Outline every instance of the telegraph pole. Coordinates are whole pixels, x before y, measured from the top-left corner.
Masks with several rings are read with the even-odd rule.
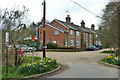
[[[120,30],[120,21],[119,23],[120,19],[120,0],[118,3],[118,30]],[[118,31],[118,50],[119,48],[118,53],[118,57],[120,54],[120,31]],[[120,58],[119,57],[119,59],[120,59]]]
[[[46,11],[46,0],[44,0],[43,3],[43,58],[46,57],[46,43],[45,45],[46,41],[45,30],[45,19],[46,15],[45,17]]]

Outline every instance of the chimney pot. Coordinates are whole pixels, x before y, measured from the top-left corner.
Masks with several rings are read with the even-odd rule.
[[[94,30],[95,26],[93,23],[91,26],[91,30]]]
[[[81,25],[82,28],[85,28],[85,24],[84,20],[82,20]]]
[[[70,15],[66,15],[68,16],[64,19],[66,19],[66,23],[70,23],[71,20]]]

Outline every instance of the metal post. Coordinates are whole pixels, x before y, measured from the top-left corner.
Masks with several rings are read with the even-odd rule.
[[[9,37],[9,33],[6,32],[6,78],[8,75],[8,47]]]
[[[45,0],[44,0],[43,5],[43,11],[44,9],[43,14],[43,58],[46,57],[46,47],[45,40],[46,42],[45,30],[45,18],[46,8],[46,4]]]
[[[34,48],[33,46],[32,53],[32,64],[33,62],[34,52]]]
[[[8,44],[6,47],[6,78],[8,75]]]

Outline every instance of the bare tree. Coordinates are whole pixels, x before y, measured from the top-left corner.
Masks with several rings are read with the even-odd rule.
[[[3,42],[3,46],[4,48],[5,46],[5,32],[8,32],[9,33],[9,37],[10,43],[9,44],[13,45],[15,50],[15,66],[17,66],[17,46],[16,46],[18,43],[18,41],[23,40],[26,36],[30,35],[28,33],[28,29],[26,27],[26,22],[28,21],[26,15],[26,14],[28,11],[23,5],[23,9],[21,10],[16,9],[16,8],[9,10],[8,9],[0,10],[1,11],[0,14],[0,26],[2,27],[3,35],[2,36],[3,40],[2,44]],[[3,52],[5,52],[5,47],[3,50]]]
[[[109,4],[105,6],[107,7],[103,10],[104,12],[100,26],[100,30],[99,30],[101,33],[100,37],[102,44],[104,44],[105,47],[115,48],[113,49],[117,50],[118,48],[118,23],[119,23],[118,19],[119,15],[118,17],[118,11],[117,6],[118,8],[118,2],[109,2],[111,3],[107,3]]]

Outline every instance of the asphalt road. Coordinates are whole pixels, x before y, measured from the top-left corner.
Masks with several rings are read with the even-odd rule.
[[[118,78],[118,69],[116,68],[110,67],[105,65],[101,63],[101,59],[102,59],[110,54],[103,54],[99,53],[102,51],[100,50],[98,51],[92,51],[76,52],[47,52],[46,56],[47,54],[47,56],[57,60],[58,63],[68,65],[69,68],[65,70],[58,74],[50,76],[49,78]],[[33,55],[42,57],[42,52],[37,52]],[[26,54],[29,56],[31,56],[31,53]]]

